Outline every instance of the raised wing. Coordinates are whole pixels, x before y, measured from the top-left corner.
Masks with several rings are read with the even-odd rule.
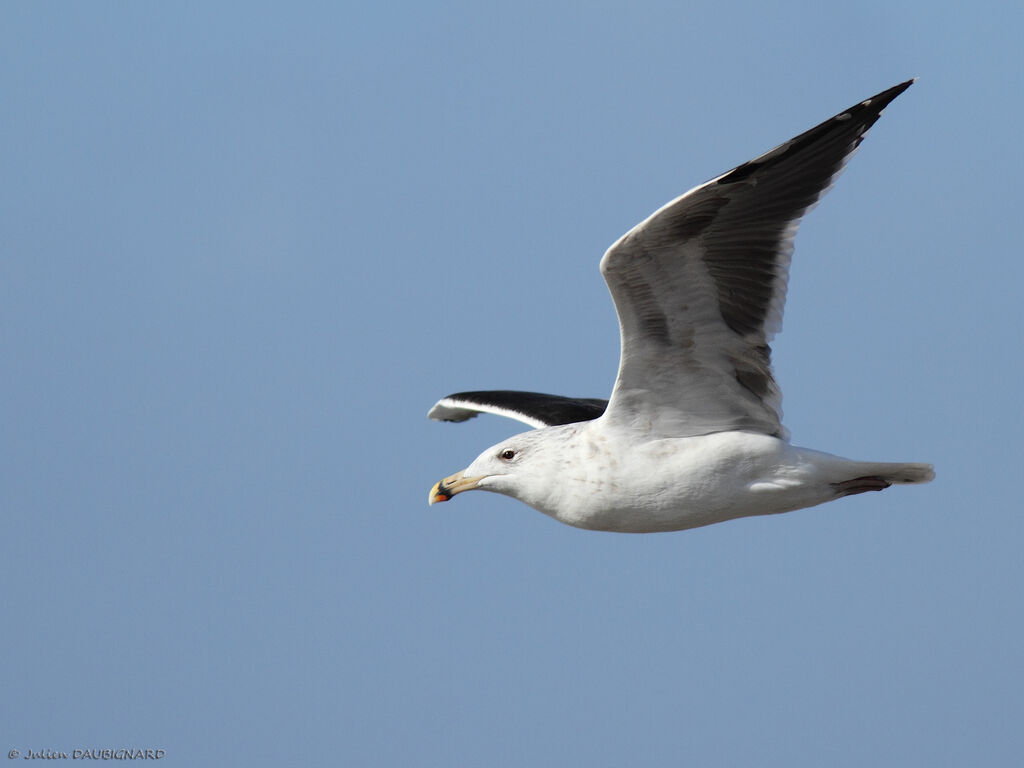
[[[618,376],[607,410],[607,420],[668,436],[696,435],[729,430],[751,430],[785,437],[781,421],[781,394],[772,374],[769,341],[780,328],[794,238],[801,217],[824,195],[886,105],[913,83],[908,81],[882,92],[764,154],[696,188],[667,204],[618,240],[605,254],[600,264],[619,316],[622,349]]]
[[[580,422],[595,419],[603,413],[609,401],[602,399],[565,397],[541,393],[500,390],[456,393],[441,399],[428,413],[429,418],[440,421],[459,422],[474,418],[480,413],[487,413],[515,419],[536,428]]]

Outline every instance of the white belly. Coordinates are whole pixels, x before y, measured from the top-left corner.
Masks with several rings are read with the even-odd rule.
[[[628,446],[617,436],[614,456],[602,451],[605,442],[598,433],[578,444],[581,451],[590,455],[579,455],[562,479],[560,493],[539,510],[573,526],[590,529],[626,532],[647,532],[681,530],[746,516],[780,513],[818,504],[837,497],[830,483],[842,478],[847,459],[794,447],[783,441],[763,434],[742,432],[726,432],[703,436],[652,440]]]

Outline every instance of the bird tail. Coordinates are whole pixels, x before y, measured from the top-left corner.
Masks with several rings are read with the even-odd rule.
[[[918,484],[930,482],[935,476],[933,465],[925,463],[878,463],[858,462],[850,469],[855,476],[848,480],[832,483],[833,488],[840,497],[864,492],[881,490],[896,484]]]

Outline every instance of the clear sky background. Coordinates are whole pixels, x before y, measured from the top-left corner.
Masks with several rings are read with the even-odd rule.
[[[164,748],[172,765],[527,766],[945,766],[1018,764],[1024,751],[1021,457],[1021,148],[1024,5],[944,2],[778,3],[678,3],[5,3],[0,11],[0,532],[0,745],[3,749]],[[479,492],[427,509],[428,487],[521,426],[493,417],[453,426],[425,419],[438,397],[467,388],[515,388],[606,397],[618,362],[617,320],[597,267],[605,247],[668,199],[912,75],[921,80],[889,107],[832,193],[809,215],[797,239],[784,331],[773,346],[793,442],[860,459],[934,461],[934,484],[853,497],[820,508],[680,533],[632,536],[575,531],[509,499]]]

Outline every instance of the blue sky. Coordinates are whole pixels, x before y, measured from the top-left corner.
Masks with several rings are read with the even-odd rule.
[[[6,4],[0,14],[0,240],[0,351],[4,365],[0,454],[0,608],[7,620],[0,646],[0,746],[5,749],[164,748],[172,765],[1009,765],[1024,752],[1019,468],[1020,346],[1021,8],[1005,4],[900,3],[715,3],[176,4]],[[506,387],[605,397],[618,364],[617,322],[596,265],[608,244],[667,200],[911,75],[921,79],[887,110],[836,187],[807,219],[797,239],[784,329],[773,350],[794,443],[862,459],[934,461],[934,484],[854,497],[815,509],[667,535],[625,536],[573,530],[505,497],[472,493],[427,509],[428,487],[519,427],[498,418],[446,426],[424,418],[436,398],[463,389]]]

